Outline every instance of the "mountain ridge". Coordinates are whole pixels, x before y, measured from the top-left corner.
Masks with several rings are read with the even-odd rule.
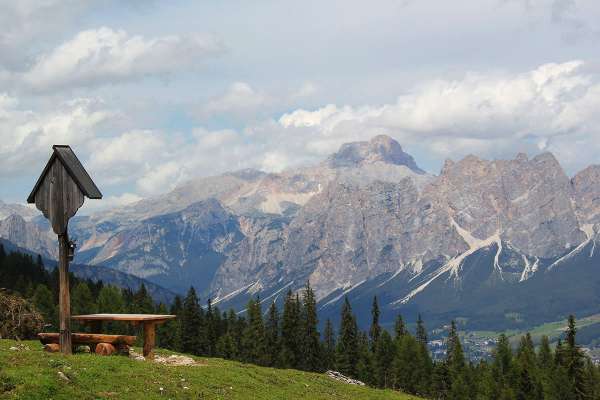
[[[496,278],[487,281],[491,291],[504,287],[503,277],[518,286],[540,274],[544,260],[558,260],[589,241],[595,235],[600,218],[600,166],[590,166],[569,178],[552,153],[541,153],[532,157],[520,153],[510,160],[485,160],[471,154],[458,161],[447,160],[438,175],[427,174],[391,137],[377,136],[370,141],[349,143],[317,165],[291,169],[278,173],[244,170],[185,182],[169,193],[118,209],[73,220],[71,230],[82,241],[77,258],[78,262],[98,264],[139,275],[180,292],[192,283],[204,295],[232,304],[241,304],[250,296],[261,293],[261,298],[280,299],[283,290],[296,290],[309,279],[320,302],[334,304],[336,295],[380,279],[403,280],[397,289],[403,307],[418,307],[413,283],[429,277],[461,277],[475,256],[482,264],[472,271],[495,271]],[[461,291],[460,287],[443,286],[445,291]],[[431,293],[429,283],[419,293]],[[494,254],[491,258],[481,256],[486,251]]]

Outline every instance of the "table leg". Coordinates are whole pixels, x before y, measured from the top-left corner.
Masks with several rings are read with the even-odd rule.
[[[154,359],[153,349],[155,345],[155,322],[145,322],[143,326],[144,332],[144,336],[143,355],[148,359]]]

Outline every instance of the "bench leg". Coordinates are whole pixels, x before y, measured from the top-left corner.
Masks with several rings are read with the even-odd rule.
[[[154,359],[153,349],[155,345],[155,322],[145,322],[143,327],[144,331],[144,336],[143,355],[148,359]]]

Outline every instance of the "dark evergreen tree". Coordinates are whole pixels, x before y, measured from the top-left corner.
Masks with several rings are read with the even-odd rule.
[[[345,297],[341,312],[341,319],[339,333],[336,350],[336,369],[343,374],[350,376],[356,376],[357,372],[357,365],[359,360],[358,337],[358,331],[356,319],[352,312],[352,309],[347,297]]]
[[[323,349],[322,353],[323,357],[323,365],[327,370],[331,370],[335,368],[336,343],[335,338],[335,333],[330,319],[327,319],[325,326],[324,333]]]
[[[88,285],[84,282],[80,282],[76,284],[71,293],[71,311],[73,315],[82,314],[87,314],[96,313],[96,305],[95,300],[90,290]]]
[[[373,354],[370,350],[369,338],[366,332],[358,331],[358,360],[356,366],[356,373],[355,377],[360,380],[369,385],[375,385],[376,376],[374,373],[374,365]]]
[[[302,313],[302,354],[300,366],[305,370],[310,371],[318,371],[322,370],[322,363],[320,351],[320,334],[317,327],[318,323],[316,301],[314,293],[308,281],[303,292],[301,313]]]
[[[167,337],[166,342],[169,343],[169,348],[176,351],[182,351],[182,328],[183,306],[181,298],[178,294],[174,299],[169,311],[170,315],[176,315],[176,319],[170,320],[164,324],[165,328],[164,333]]]
[[[521,338],[516,358],[516,377],[517,381],[515,390],[517,399],[522,400],[535,400],[543,398],[543,393],[542,384],[538,370],[537,361],[533,342],[530,334],[528,333]]]
[[[417,380],[415,372],[414,363],[418,356],[419,349],[419,345],[413,336],[406,332],[404,335],[396,338],[396,356],[393,363],[393,370],[395,386],[397,388],[408,393],[414,394],[417,392],[418,388]]]
[[[369,336],[371,341],[371,351],[375,353],[377,346],[377,342],[379,339],[381,332],[381,328],[379,324],[379,319],[380,313],[377,298],[378,297],[374,296],[371,311],[372,320],[369,332]]]
[[[382,388],[393,388],[393,364],[396,353],[396,348],[393,340],[387,330],[382,330],[379,338],[376,342],[376,346],[374,354],[374,380],[376,385]]]
[[[200,331],[200,326],[202,322],[199,301],[194,288],[191,286],[183,302],[183,306],[181,320],[181,345],[183,352],[199,355],[201,354]]]
[[[496,393],[498,393],[500,399],[505,398],[513,398],[515,395],[514,391],[515,383],[515,372],[513,368],[513,356],[511,347],[508,338],[503,333],[499,337],[497,345],[493,353],[493,357],[492,372],[494,380],[496,384]]]
[[[262,317],[261,305],[259,298],[249,300],[246,312],[248,322],[244,331],[242,339],[242,346],[241,350],[243,359],[246,362],[254,363],[260,365],[265,365],[266,361],[265,352],[266,354],[264,323]]]
[[[576,332],[577,332],[574,315],[570,315],[568,318],[568,327],[566,333],[566,347],[564,353],[564,364],[572,387],[574,392],[574,398],[578,400],[586,399],[587,395],[586,392],[585,369],[585,358],[580,348],[576,343]]]
[[[267,366],[278,366],[280,359],[280,350],[281,346],[280,339],[280,330],[279,313],[275,302],[272,302],[268,311],[268,315],[265,325],[266,363]]]
[[[219,328],[217,318],[213,311],[212,302],[210,298],[207,301],[207,306],[205,314],[204,312],[204,317],[206,336],[206,355],[211,356],[216,355],[216,348],[218,339],[217,336]]]
[[[145,286],[143,282],[140,287],[133,297],[133,301],[132,305],[134,313],[151,314],[155,313],[154,312],[154,303]]]
[[[422,318],[420,313],[419,312],[416,327],[416,332],[415,336],[417,341],[422,344],[427,345],[427,332]]]
[[[407,334],[407,331],[402,315],[398,314],[396,318],[394,328],[395,336],[396,340],[397,340],[404,335]]]
[[[33,295],[32,300],[36,308],[42,315],[46,324],[49,324],[56,328],[57,326],[57,308],[53,298],[52,293],[45,284],[38,284]]]
[[[301,317],[299,312],[300,308],[297,299],[289,289],[284,304],[284,308],[282,318],[282,337],[281,366],[285,368],[296,368],[300,365],[301,345]]]
[[[420,314],[418,315],[416,331],[417,351],[416,358],[414,364],[416,385],[417,389],[416,393],[420,395],[425,396],[431,392],[431,382],[433,370],[433,365],[427,343],[427,334],[425,326]]]
[[[467,377],[467,368],[462,347],[455,322],[452,321],[446,344],[447,348],[446,363],[450,379],[450,385],[448,395],[449,399],[469,399],[469,383]]]

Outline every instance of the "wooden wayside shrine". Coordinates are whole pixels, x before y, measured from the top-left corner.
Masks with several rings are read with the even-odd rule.
[[[65,354],[72,354],[72,341],[70,327],[70,302],[68,268],[69,261],[73,259],[75,244],[68,239],[68,222],[83,204],[85,196],[91,199],[101,199],[102,195],[69,145],[53,145],[53,153],[28,198],[27,202],[36,206],[50,222],[54,232],[58,235],[59,249],[59,318],[60,330],[59,337],[60,351]]]

